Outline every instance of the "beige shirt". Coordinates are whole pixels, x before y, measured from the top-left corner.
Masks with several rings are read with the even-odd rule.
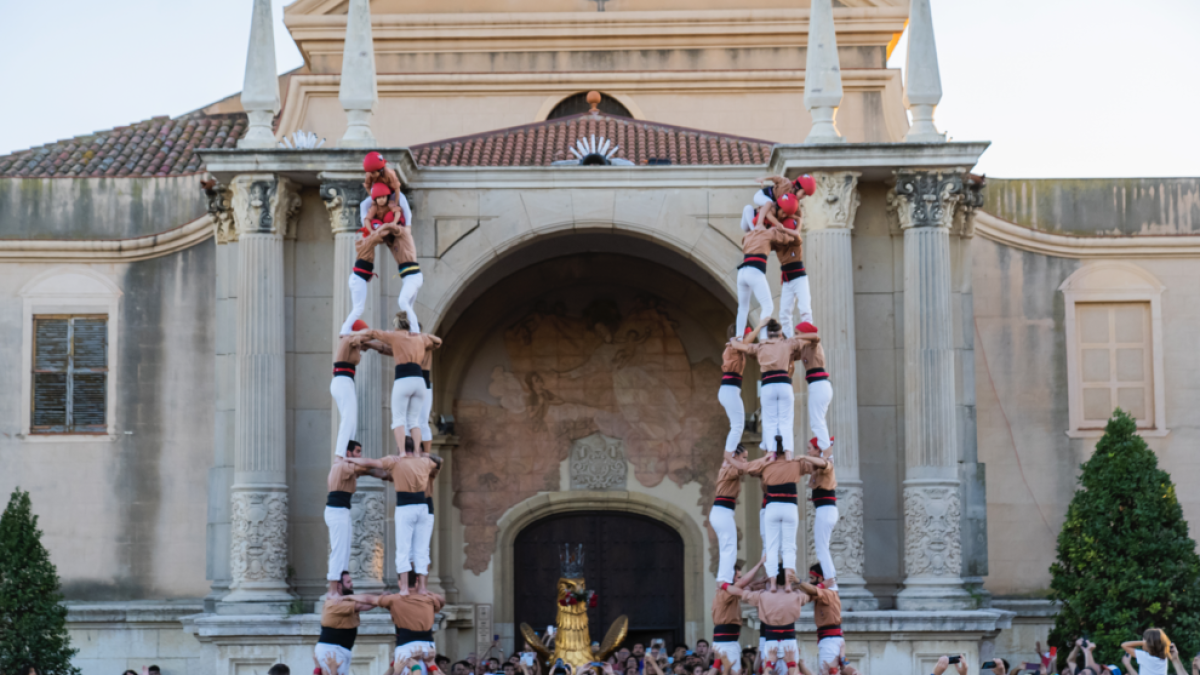
[[[736,466],[725,466],[723,465],[720,470],[716,484],[715,492],[715,496],[720,497],[726,497],[736,499],[740,493],[741,477],[744,473],[744,469]]]
[[[737,341],[730,343],[733,348],[756,356],[762,373],[773,371],[787,371],[792,367],[794,353],[800,346],[800,341],[796,338],[773,337],[756,344],[745,344]]]
[[[729,345],[726,345],[722,357],[722,373],[730,373],[743,374],[745,366],[745,354]]]
[[[814,621],[817,627],[836,625],[841,625],[841,607],[840,596],[837,591],[818,588],[815,600],[814,615]]]
[[[378,605],[388,610],[396,627],[412,631],[427,631],[432,630],[436,612],[442,608],[443,602],[435,596],[412,593],[405,596],[394,594],[384,596],[379,599]]]
[[[792,339],[800,342],[795,355],[804,365],[806,370],[814,368],[825,368],[825,355],[819,339],[816,334],[806,333],[802,333]]]
[[[398,176],[393,169],[385,166],[382,170],[373,172],[367,172],[364,179],[363,185],[369,196],[371,189],[375,183],[381,182],[387,185],[391,190],[393,195],[399,193],[402,187]]]
[[[802,262],[802,239],[798,237],[789,243],[772,245],[772,249],[774,250],[781,265]]]
[[[351,462],[342,460],[336,460],[333,465],[327,479],[327,484],[329,492],[344,492],[355,493],[357,488],[357,477],[368,473],[369,469]]]
[[[362,337],[352,336],[345,336],[339,338],[334,357],[334,362],[347,362],[356,365],[360,363],[361,359],[361,347]]]
[[[799,239],[799,235],[789,230],[772,227],[768,229],[760,224],[743,236],[743,251],[745,255],[755,254],[765,256],[774,244],[784,244]]]
[[[774,592],[766,591],[752,591],[743,594],[742,601],[758,608],[760,621],[771,626],[791,626],[799,619],[803,605],[809,600],[807,594],[795,591],[787,592],[781,589]]]
[[[346,596],[338,596],[326,600],[322,612],[321,623],[323,627],[339,629],[354,629],[359,627],[360,620],[355,601]]]
[[[429,481],[429,475],[436,465],[432,460],[426,457],[418,457],[410,455],[398,456],[390,455],[380,460],[384,468],[390,472],[397,492],[415,493],[424,491]]]
[[[435,336],[422,333],[412,333],[408,331],[383,331],[370,329],[363,333],[370,338],[384,343],[391,347],[395,364],[400,365],[410,363],[418,363],[423,362],[426,352],[438,348],[441,344],[441,340]]]
[[[375,257],[376,246],[382,242],[388,231],[381,228],[373,231],[368,235],[357,240],[355,244],[356,254],[356,258],[362,260],[369,262],[374,263]],[[368,217],[367,224],[371,221]]]
[[[712,617],[714,625],[729,624],[741,624],[740,602],[738,597],[721,588],[720,583],[718,585],[712,606]]]
[[[798,458],[791,460],[786,460],[781,457],[771,462],[765,462],[760,465],[752,465],[750,471],[751,475],[762,475],[764,486],[778,485],[798,482],[802,475],[806,475],[812,472],[814,466],[805,458]]]
[[[834,490],[837,486],[834,465],[831,458],[826,460],[826,465],[822,468],[818,468],[814,467],[811,472],[812,476],[810,484],[813,489],[819,489]]]

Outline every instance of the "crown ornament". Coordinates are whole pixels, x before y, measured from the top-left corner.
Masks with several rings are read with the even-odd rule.
[[[573,545],[569,543],[563,545],[562,553],[560,553],[561,577],[568,579],[582,578],[584,575],[584,559],[583,544],[577,544]]]

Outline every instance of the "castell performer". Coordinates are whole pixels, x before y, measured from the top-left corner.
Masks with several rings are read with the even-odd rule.
[[[795,232],[782,227],[770,227],[766,218],[757,218],[753,226],[744,234],[742,242],[744,258],[742,263],[738,266],[737,279],[738,308],[736,322],[736,329],[739,333],[747,324],[749,314],[751,294],[760,306],[760,318],[770,317],[774,310],[774,306],[769,285],[766,278],[767,258],[773,244],[784,244],[799,240],[800,236]],[[793,195],[786,195],[779,198],[779,209],[786,215],[794,214],[799,203]]]
[[[321,615],[321,631],[314,652],[315,658],[318,664],[325,664],[331,655],[336,665],[336,675],[349,675],[353,648],[360,623],[359,613],[374,608],[377,603],[377,595],[354,595],[352,582],[349,572],[342,571],[338,580],[333,581],[335,587],[325,599]]]
[[[367,286],[374,274],[375,251],[378,244],[382,243],[386,235],[395,233],[396,225],[384,225],[380,223],[366,223],[360,230],[361,238],[355,242],[356,258],[348,283],[351,296],[351,308],[340,330],[340,335],[345,335],[355,330],[353,327],[363,314],[367,295]]]
[[[395,377],[392,390],[391,406],[392,410],[392,427],[398,448],[403,448],[410,431],[412,442],[419,448],[422,441],[420,416],[424,408],[424,399],[427,392],[421,366],[427,351],[440,347],[442,340],[436,336],[418,333],[402,314],[397,314],[393,322],[395,330],[389,331],[366,330],[356,333],[378,341],[390,348],[395,362]]]
[[[826,420],[826,416],[832,397],[832,388],[825,365],[825,354],[821,345],[817,327],[807,321],[796,326],[798,334],[794,339],[804,342],[799,348],[798,359],[805,365],[806,373],[809,423],[814,436],[809,442],[823,451],[829,450],[834,439],[830,436]]]
[[[380,153],[374,151],[369,153],[364,157],[363,164],[365,175],[362,186],[369,194],[376,183],[382,183],[389,189],[389,202],[393,202],[402,210],[404,217],[404,222],[411,223],[411,211],[406,198],[401,192],[402,184],[394,170],[388,167],[386,161]],[[360,221],[365,219],[369,208],[375,201],[371,198],[360,203]]]
[[[752,582],[763,563],[761,559],[756,565],[744,574],[738,569],[733,569],[731,573],[734,579],[732,582],[723,582],[718,576],[718,584],[712,607],[712,618],[714,626],[712,649],[722,663],[732,663],[732,673],[741,673],[741,658],[740,631],[742,623],[739,598],[743,595],[745,587]]]
[[[432,411],[433,399],[431,371],[433,356],[433,349],[427,349],[420,364],[422,375],[426,389],[420,414],[419,427],[422,447],[415,448],[419,454],[429,455],[432,448],[432,430],[430,426],[430,419]]]
[[[725,453],[716,483],[714,504],[709,515],[709,521],[718,537],[719,551],[719,561],[717,577],[717,583],[733,583],[737,551],[737,527],[734,515],[741,484],[742,475],[749,470],[750,465],[744,461],[745,449],[739,443],[732,452]]]
[[[414,532],[414,543],[411,555],[413,570],[427,570],[431,563],[431,542],[435,524],[433,500],[436,481],[442,464],[442,458],[425,453],[427,458],[434,460],[435,465],[428,477],[424,492],[424,503],[425,509],[421,514]],[[418,592],[425,592],[426,577],[418,575]],[[420,450],[414,447],[417,455],[421,455]]]
[[[760,366],[762,386],[760,392],[762,412],[762,437],[764,450],[784,451],[790,453],[794,450],[794,395],[791,375],[794,353],[802,345],[801,338],[784,338],[780,324],[773,318],[765,317],[753,331],[757,334],[765,327],[768,339],[758,344],[750,344],[737,340],[732,340],[727,344],[735,350],[754,355]]]
[[[351,500],[357,488],[357,477],[367,474],[389,481],[391,476],[381,468],[370,468],[355,463],[348,458],[361,458],[362,447],[357,441],[349,441],[349,445],[334,461],[327,479],[328,494],[324,517],[329,533],[330,551],[327,570],[328,591],[330,596],[338,595],[338,585],[349,566],[352,538]]]
[[[780,320],[786,336],[790,338],[793,334],[792,321],[793,310],[798,308],[799,320],[805,322],[812,321],[812,308],[810,288],[802,257],[802,241],[798,238],[787,244],[773,244],[772,248],[776,254],[781,266],[781,281]],[[797,219],[788,218],[783,221],[783,227],[790,230],[798,230]]]
[[[823,572],[822,577],[830,582],[836,582],[836,571],[830,551],[831,536],[839,518],[836,495],[837,480],[830,450],[820,449],[818,438],[813,438],[808,445],[807,454],[810,459],[817,458],[825,461],[825,467],[815,468],[809,478],[809,485],[812,489],[812,499],[814,510],[814,543],[816,555]],[[830,395],[827,378],[822,370],[815,372],[811,368],[808,372],[809,382],[809,405],[810,423],[816,431],[819,422],[813,421],[818,414],[821,432],[828,438],[824,422],[824,416]],[[814,385],[825,385],[817,390],[818,394],[825,397],[823,406],[814,412]],[[812,345],[819,349],[820,345],[810,342],[802,349],[802,353]],[[811,378],[826,377],[822,381]]]
[[[728,415],[730,428],[725,442],[724,453],[732,453],[741,441],[745,422],[745,414],[742,396],[742,380],[745,364],[745,354],[732,347],[732,342],[737,339],[738,326],[732,323],[727,330],[728,342],[722,356],[722,378],[718,393],[718,400]]]
[[[789,584],[795,579],[796,559],[796,534],[799,526],[798,503],[798,481],[818,467],[823,467],[826,463],[824,459],[810,457],[792,458],[790,454],[771,453],[766,461],[754,463],[748,470],[749,475],[761,475],[764,483],[763,491],[767,502],[762,516],[764,525],[763,529],[764,551],[766,569],[771,578],[770,585],[774,585],[774,575],[770,572],[782,566]]]
[[[826,578],[822,573],[822,564],[813,564],[809,571],[809,582],[800,584],[800,589],[815,602],[814,617],[818,635],[819,671],[823,673],[840,664],[841,653],[844,648],[844,639],[841,624],[841,603],[836,580]]]
[[[764,663],[764,672],[774,671],[774,659],[782,656],[789,648],[793,654],[798,654],[800,650],[796,641],[795,623],[799,619],[803,605],[807,603],[809,597],[804,593],[793,590],[782,572],[772,577],[773,585],[769,590],[742,592],[742,601],[757,608],[760,625],[761,636],[765,641],[761,656]],[[796,664],[788,663],[789,671]],[[770,565],[769,559],[766,564]]]
[[[758,184],[770,183],[754,194],[753,202],[756,208],[775,201],[781,196],[791,194],[800,198],[802,192],[804,196],[811,196],[815,190],[815,179],[810,175],[804,174],[791,181],[784,177],[777,175],[769,176],[757,179]]]
[[[355,441],[358,421],[357,412],[357,401],[355,381],[356,367],[361,362],[361,349],[387,349],[384,345],[370,340],[360,333],[341,335],[334,356],[333,373],[330,386],[330,393],[334,400],[339,412],[339,425],[334,447],[335,455],[339,457],[345,457],[350,442]],[[356,320],[351,328],[356,331],[366,330],[369,326],[360,320]]]
[[[377,604],[388,610],[395,626],[396,644],[393,657],[396,664],[401,664],[406,659],[420,655],[428,655],[436,652],[433,635],[433,628],[436,613],[444,607],[446,601],[441,595],[430,593],[415,593],[405,594],[401,592],[380,597]],[[409,580],[405,580],[401,588],[407,587]]]

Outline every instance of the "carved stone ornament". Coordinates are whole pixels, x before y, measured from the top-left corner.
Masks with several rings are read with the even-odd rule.
[[[287,575],[287,524],[288,502],[286,492],[235,491],[231,497],[231,539],[231,568],[234,587],[243,582],[284,581]]]
[[[813,174],[816,185],[814,193],[800,200],[803,226],[805,230],[832,229],[853,229],[854,220],[861,198],[857,188],[858,172],[817,172]]]
[[[905,564],[907,577],[944,577],[957,578],[961,572],[961,510],[959,492],[956,486],[923,485],[904,487],[905,521]]]
[[[236,227],[239,233],[281,234],[286,238],[294,238],[301,205],[301,199],[294,182],[286,178],[267,175],[241,175],[234,178],[232,185],[232,203]]]
[[[974,216],[976,211],[984,205],[984,192],[986,184],[986,177],[969,173],[964,176],[963,185],[964,190],[963,198],[959,204],[954,216],[954,222],[951,233],[966,238],[974,237]]]
[[[320,194],[330,215],[330,223],[333,234],[355,231],[361,227],[361,221],[359,217],[361,201],[367,199],[368,194],[359,181],[334,181],[321,184]]]
[[[956,209],[963,196],[962,170],[943,171],[896,171],[896,186],[888,194],[888,207],[897,219],[901,230],[913,227],[941,227],[949,229],[953,224]]]
[[[840,486],[836,489],[839,518],[831,536],[830,553],[839,578],[854,577],[862,577],[864,570],[864,537],[862,488]],[[813,533],[816,508],[811,504],[811,489],[807,489],[808,504],[806,509],[807,549],[807,561],[810,566],[819,562],[816,555]]]
[[[386,507],[383,492],[358,490],[353,496],[351,508],[352,531],[351,552],[349,567],[352,578],[382,582],[384,573],[385,547]]]
[[[203,184],[207,201],[207,211],[213,222],[216,239],[218,244],[225,244],[237,241],[238,235],[231,206],[231,191],[227,186],[217,181],[213,180],[210,187],[208,182]]]
[[[595,433],[589,436],[575,440],[570,451],[570,477],[572,490],[622,490],[626,489],[627,467],[624,445],[621,440]]]

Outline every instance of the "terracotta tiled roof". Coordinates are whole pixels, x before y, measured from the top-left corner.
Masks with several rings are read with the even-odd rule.
[[[0,157],[0,176],[17,177],[169,176],[196,173],[204,170],[200,157],[192,152],[198,148],[233,148],[246,129],[248,119],[243,112],[212,115],[193,113],[178,118],[158,117],[137,123],[49,144]]]
[[[640,165],[665,160],[677,165],[714,165],[767,164],[774,143],[768,141],[708,132],[599,113],[583,113],[543,122],[413,146],[411,150],[417,163],[428,166],[546,166],[557,160],[574,159],[569,149],[579,137],[605,137],[620,147],[615,156]]]

